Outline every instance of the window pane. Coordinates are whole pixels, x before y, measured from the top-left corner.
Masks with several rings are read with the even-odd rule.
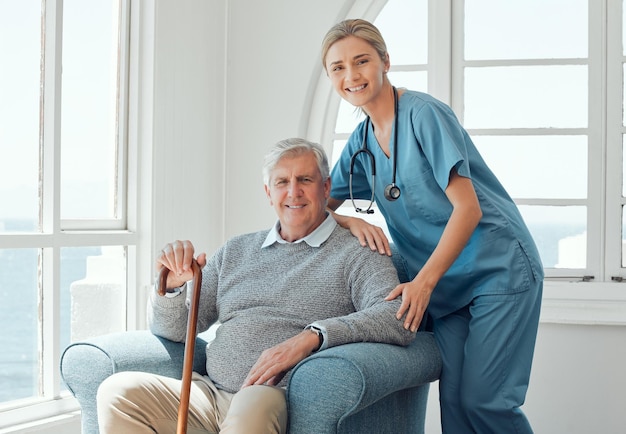
[[[38,373],[38,287],[37,283],[38,269],[38,254],[36,249],[0,249],[0,318],[0,349],[0,402],[37,396],[39,380]]]
[[[346,140],[336,140],[334,141],[333,142],[333,146],[332,150],[330,164],[331,170],[337,162],[341,153],[347,142]]]
[[[586,58],[588,54],[588,6],[586,0],[465,0],[465,58],[469,60],[573,58]]]
[[[111,332],[125,331],[126,303],[125,260],[124,247],[90,247],[68,247],[60,249],[61,255],[60,280],[61,287],[60,308],[60,333],[59,340],[61,349],[66,348],[70,343]],[[65,389],[65,384],[61,381],[60,388]]]
[[[559,198],[582,199],[587,197],[587,136],[474,136],[473,139],[485,160],[513,198]]]
[[[392,65],[407,65],[426,64],[428,57],[428,15],[427,0],[415,0],[411,1],[401,0],[389,0],[374,23],[380,31],[386,43]]]
[[[61,249],[62,259],[61,267],[62,289],[62,308],[65,313],[62,328],[62,343],[63,347],[73,342],[108,333],[116,332],[125,330],[126,320],[126,259],[124,246],[108,246],[106,247],[93,247],[65,248]]]
[[[106,219],[115,218],[116,170],[117,146],[116,142],[117,114],[117,85],[118,55],[117,2],[109,0],[86,1],[78,0],[66,0],[64,4],[63,29],[63,68],[61,182],[61,217],[65,219],[95,218]]]
[[[569,128],[587,128],[588,81],[586,66],[531,66],[527,67],[501,67],[465,68],[465,114],[464,123],[467,128],[538,128],[542,127]]]
[[[335,133],[351,133],[356,127],[358,123],[362,121],[365,117],[361,110],[342,99],[341,99],[337,116],[335,131]]]
[[[412,71],[408,72],[402,71],[393,71],[388,73],[389,79],[393,85],[399,88],[402,87],[415,91],[426,92],[428,91],[428,76],[426,71]]]
[[[0,1],[0,52],[3,58],[0,72],[0,203],[4,204],[0,209],[0,232],[11,231],[36,231],[38,226],[39,132],[39,100],[41,44],[41,0]],[[15,219],[28,219],[30,224],[15,226]]]
[[[586,207],[582,206],[519,206],[520,210],[536,243],[545,268],[569,268],[578,269],[586,267],[586,239],[587,235],[586,226]]]

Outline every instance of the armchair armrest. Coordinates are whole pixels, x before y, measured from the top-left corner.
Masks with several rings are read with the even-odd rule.
[[[429,383],[439,378],[441,367],[441,357],[432,333],[420,331],[413,342],[407,347],[375,343],[358,343],[339,346],[322,351],[304,360],[294,368],[287,391],[290,433],[321,432],[327,433],[342,432],[389,432],[422,432],[424,425],[424,414]]]

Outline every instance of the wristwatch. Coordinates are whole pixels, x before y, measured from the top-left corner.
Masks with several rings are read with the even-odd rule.
[[[319,351],[319,350],[322,346],[324,342],[324,337],[321,329],[315,326],[309,326],[308,328],[309,330],[317,335],[319,340],[319,345],[313,352]]]

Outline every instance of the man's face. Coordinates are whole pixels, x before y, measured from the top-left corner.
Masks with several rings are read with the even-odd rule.
[[[330,179],[323,180],[317,164],[316,158],[311,151],[297,156],[286,156],[280,159],[270,174],[269,181],[265,188],[266,193],[279,218],[281,227],[280,233],[283,239],[291,242],[304,237],[308,235],[322,223],[326,217],[325,209],[330,190]]]

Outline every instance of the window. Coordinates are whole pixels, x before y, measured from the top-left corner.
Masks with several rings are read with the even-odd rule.
[[[626,74],[626,38],[624,0],[513,0],[415,1],[389,0],[376,10],[352,11],[350,17],[359,16],[374,21],[386,39],[391,59],[390,79],[394,85],[429,92],[450,105],[472,137],[483,156],[517,203],[539,247],[548,281],[579,281],[608,282],[621,281],[626,274],[625,228],[626,220],[624,209],[626,189],[623,175],[626,165],[623,149],[626,143],[624,82]],[[352,108],[341,102],[337,109],[329,102],[322,142],[332,144],[333,163],[359,119],[354,117]],[[341,212],[354,215],[351,204],[346,201]]]
[[[598,182],[590,163],[597,160],[593,154],[601,151],[601,143],[593,133],[600,130],[592,124],[602,120],[588,115],[597,112],[599,101],[591,100],[593,69],[600,65],[600,59],[589,59],[589,6],[586,0],[578,0],[566,3],[560,0],[515,2],[473,1],[465,1],[463,20],[463,54],[453,75],[461,83],[455,96],[463,105],[462,120],[484,157],[515,199],[538,245],[548,277],[562,276],[575,279],[599,277],[598,250],[587,240],[600,240],[598,228],[589,218],[590,203],[599,203],[601,189],[591,187]],[[530,19],[534,26],[526,26]]]
[[[0,410],[8,424],[61,410],[69,404],[57,398],[67,396],[58,370],[61,351],[72,341],[90,336],[127,329],[127,280],[132,271],[127,264],[134,254],[136,236],[129,229],[128,216],[133,202],[127,193],[128,178],[133,174],[126,137],[129,30],[129,2],[124,0],[22,0],[0,2],[0,51],[3,55],[3,66],[0,70],[0,203],[0,301],[0,349]],[[39,405],[35,416],[26,410],[30,405]]]

